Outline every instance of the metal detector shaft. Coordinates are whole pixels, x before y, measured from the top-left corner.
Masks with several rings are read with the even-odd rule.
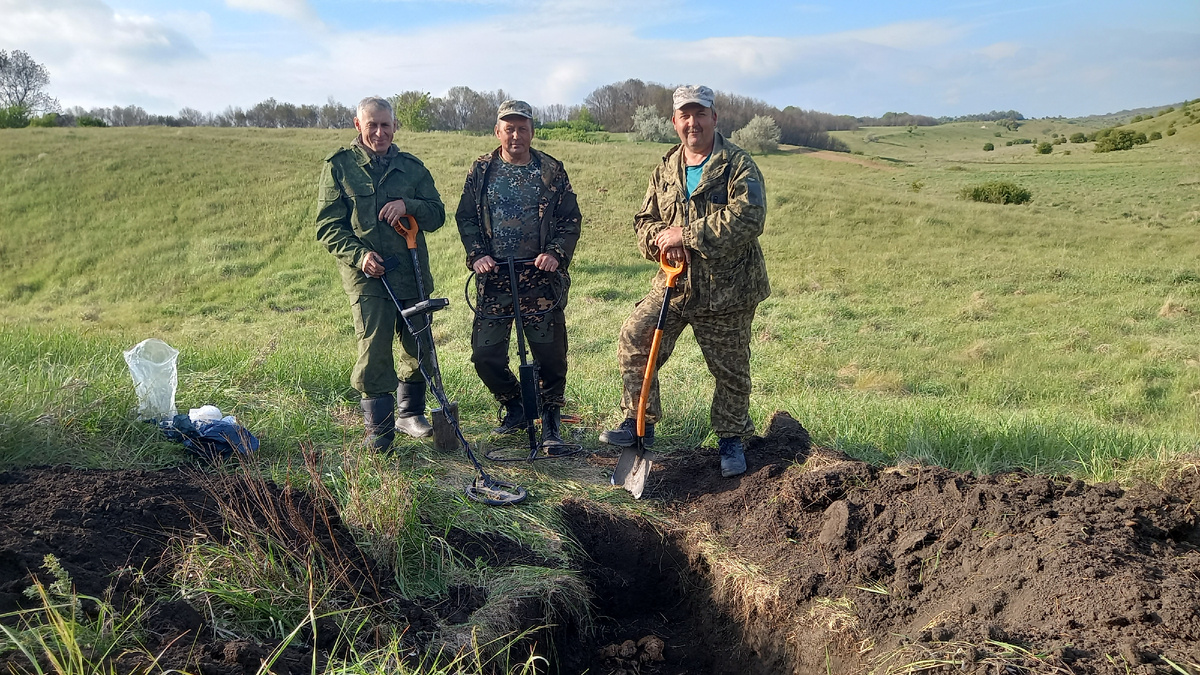
[[[537,439],[533,421],[539,414],[538,397],[539,378],[536,364],[530,363],[528,359],[517,282],[516,266],[514,258],[510,256],[506,260],[513,304],[514,324],[520,361],[519,370],[519,380],[522,404],[530,447],[530,458],[537,457]]]

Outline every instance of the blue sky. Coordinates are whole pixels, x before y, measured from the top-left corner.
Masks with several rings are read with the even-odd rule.
[[[1028,116],[1079,116],[1168,103],[1200,96],[1200,3],[1195,0],[1083,1],[992,0],[875,2],[755,2],[655,0],[359,0],[345,3],[326,0],[0,0],[0,49],[23,49],[50,69],[50,92],[65,106],[140,105],[153,113],[172,114],[185,107],[217,112],[230,105],[246,107],[270,97],[295,103],[322,103],[330,97],[349,105],[363,96],[417,89],[440,95],[454,85],[507,92],[537,105],[580,103],[596,86],[631,78],[670,84],[694,81],[775,104],[860,116],[896,111],[942,116],[1015,108]]]

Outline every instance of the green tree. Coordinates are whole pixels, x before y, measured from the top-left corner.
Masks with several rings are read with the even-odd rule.
[[[1072,134],[1069,139],[1071,143],[1082,143],[1087,141],[1087,138],[1085,134],[1081,132],[1077,132]]]
[[[12,105],[13,106],[0,107],[0,128],[23,128],[29,125],[29,112],[24,106]]]
[[[1037,144],[1036,149],[1037,154],[1049,154],[1052,152],[1053,146],[1050,142],[1043,141],[1043,142]]]
[[[428,131],[432,125],[432,117],[430,113],[431,97],[429,93],[410,90],[394,96],[389,99],[393,106],[398,126],[409,131],[420,132]]]
[[[994,147],[993,143],[989,142],[988,142],[983,145],[983,150],[986,151],[993,151]]]

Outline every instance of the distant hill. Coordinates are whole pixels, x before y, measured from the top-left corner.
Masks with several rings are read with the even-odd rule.
[[[1070,118],[1078,122],[1098,123],[1108,126],[1123,125],[1137,116],[1156,115],[1161,111],[1171,107],[1179,108],[1189,103],[1188,99],[1183,101],[1156,106],[1144,107],[1082,117]]]

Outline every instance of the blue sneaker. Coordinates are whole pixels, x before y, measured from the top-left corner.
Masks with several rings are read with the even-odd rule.
[[[740,438],[736,437],[718,439],[718,445],[722,477],[727,478],[739,475],[745,472],[747,468],[744,452],[744,446]]]

